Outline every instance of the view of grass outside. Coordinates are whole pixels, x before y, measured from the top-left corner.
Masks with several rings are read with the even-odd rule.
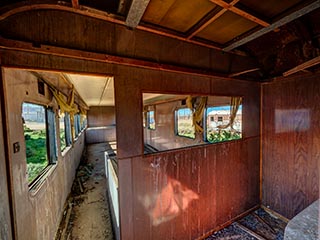
[[[210,143],[214,143],[228,141],[232,140],[241,139],[242,135],[242,109],[240,105],[240,109],[239,107],[232,129],[230,126],[224,129],[220,129],[219,126],[228,124],[230,120],[230,106],[221,106],[217,107],[211,107],[207,108],[207,115],[206,113],[207,119],[207,125],[206,138]]]
[[[148,111],[147,116],[148,124],[148,128],[152,130],[155,130],[155,122],[154,111]]]
[[[23,103],[22,110],[23,108],[22,115],[24,123],[24,135],[26,147],[27,168],[28,176],[28,182],[30,183],[49,165],[47,150],[47,141],[45,109],[44,107],[39,105],[27,103]]]
[[[176,124],[177,135],[180,136],[191,138],[195,138],[195,129],[193,125],[192,117],[192,113],[190,109],[188,108],[185,108],[177,110],[176,115],[177,113],[176,120]]]
[[[67,146],[66,144],[65,127],[65,116],[64,114],[60,114],[59,122],[60,130],[60,135],[59,133],[60,139],[60,146],[62,152],[66,147]]]

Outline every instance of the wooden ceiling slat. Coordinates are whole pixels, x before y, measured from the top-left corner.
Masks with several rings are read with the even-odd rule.
[[[187,38],[188,39],[190,39],[196,35],[209,25],[216,20],[226,12],[227,10],[228,9],[224,8],[217,13],[205,22],[200,26],[192,31]],[[241,0],[233,0],[229,5],[233,6],[234,5]]]
[[[303,8],[296,11],[286,16],[275,22],[269,26],[257,31],[252,34],[237,41],[231,44],[222,50],[226,51],[230,51],[253,40],[280,27],[304,15],[320,7],[320,0],[318,0],[308,5]]]
[[[284,76],[286,77],[291,75],[297,72],[302,71],[310,67],[320,64],[320,56],[319,56],[317,57],[316,57],[297,66],[283,73],[283,77]]]
[[[126,25],[129,27],[135,28],[139,23],[150,1],[151,0],[133,0],[127,16],[126,21]]]
[[[261,69],[259,68],[252,68],[254,69],[250,69],[243,71],[230,74],[229,73],[229,77],[232,77],[230,78],[234,77],[239,76],[244,74],[253,72],[258,71]]]
[[[200,38],[205,39],[224,45],[228,43],[239,36],[253,29],[259,25],[230,11],[227,11],[215,21],[213,22],[195,36]]]
[[[240,9],[231,4],[227,3],[222,0],[210,0],[211,2],[216,4],[224,8],[225,9],[229,10],[238,15],[243,17],[260,25],[264,27],[266,27],[270,25],[270,24],[252,15],[251,14]]]
[[[207,0],[166,0],[167,1],[159,0],[152,0],[149,5],[143,17],[142,21],[145,23],[157,25],[164,28],[171,29],[178,32],[185,33],[200,21],[211,12],[220,7],[214,4]]]

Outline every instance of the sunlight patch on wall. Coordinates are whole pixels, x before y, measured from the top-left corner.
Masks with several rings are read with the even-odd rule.
[[[275,132],[277,133],[294,132],[301,132],[306,131],[310,129],[310,110],[308,109],[276,109],[275,112]]]

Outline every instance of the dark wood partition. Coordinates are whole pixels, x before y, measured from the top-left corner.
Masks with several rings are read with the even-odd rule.
[[[132,70],[115,78],[117,135],[118,147],[121,234],[123,239],[195,239],[202,236],[251,209],[259,204],[259,146],[260,138],[259,134],[260,88],[259,84],[242,81],[235,81],[231,84],[227,79],[204,78],[172,73],[168,74],[136,69]],[[148,155],[143,155],[142,98],[142,92],[187,93],[243,96],[243,139],[225,143],[204,145]]]
[[[263,134],[262,148],[263,152],[263,204],[278,212],[288,218],[292,218],[315,200],[319,198],[320,130],[320,75],[314,75],[312,76],[303,76],[267,84],[263,86],[263,114],[262,112],[263,126],[262,128]]]

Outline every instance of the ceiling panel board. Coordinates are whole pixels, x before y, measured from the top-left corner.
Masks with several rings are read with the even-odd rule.
[[[100,101],[99,106],[115,106],[114,89],[114,82],[112,77],[110,77],[109,76],[108,81],[106,84],[105,91],[103,93],[102,97]]]
[[[152,0],[149,4],[143,17],[143,21],[149,23],[159,25],[163,27],[172,29],[181,32],[185,32],[188,30],[204,17],[204,16],[212,10],[217,7],[216,5],[207,0],[170,0],[166,1],[158,0]]]
[[[233,13],[228,11],[215,21],[209,25],[195,36],[206,39],[217,43],[224,44],[252,29],[257,26],[257,24],[237,15]]]
[[[148,6],[146,10],[142,19],[143,21],[148,22],[159,25],[160,23],[163,18],[167,13],[176,0],[169,0],[165,1],[157,0],[154,0],[150,1]]]
[[[282,1],[276,0],[271,0],[260,2],[262,1],[252,0],[241,0],[241,2],[237,5],[235,6],[239,6],[240,9],[242,5],[253,10],[260,16],[262,16],[268,19],[272,19],[280,14],[285,11],[299,3],[303,1],[299,0],[280,0]]]
[[[80,95],[88,106],[99,106],[110,105],[114,104],[113,85],[113,78],[107,77],[94,76],[90,76],[71,74],[66,74],[69,80],[73,83],[75,88]]]

